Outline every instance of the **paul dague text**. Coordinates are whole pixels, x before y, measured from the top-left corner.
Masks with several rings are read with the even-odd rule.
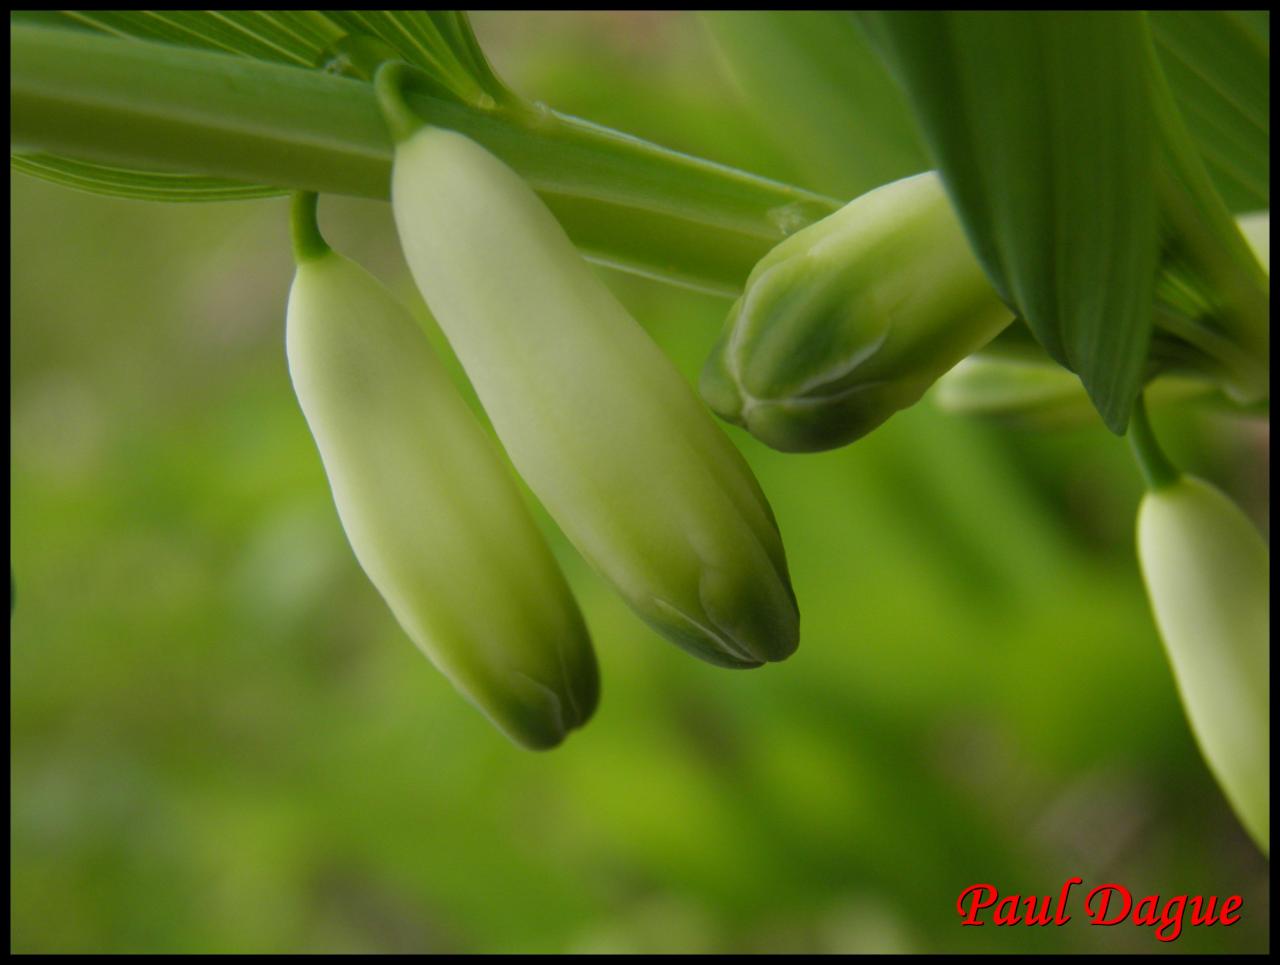
[[[1120,884],[1106,883],[1077,893],[1078,906],[1093,925],[1110,926],[1126,923],[1153,928],[1157,939],[1164,942],[1175,941],[1181,934],[1184,926],[1231,925],[1239,921],[1243,901],[1240,895],[1232,895],[1223,900],[1216,897],[1177,895],[1162,902],[1159,895],[1148,895],[1136,900],[1130,890]],[[1060,926],[1071,921],[1072,890],[1083,884],[1083,879],[1074,876],[1065,882],[1056,897],[1042,896],[1001,895],[992,884],[975,884],[963,889],[957,901],[957,910],[965,926],[999,925]]]

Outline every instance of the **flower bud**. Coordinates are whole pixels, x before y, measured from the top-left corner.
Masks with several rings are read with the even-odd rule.
[[[896,412],[915,403],[942,373],[997,335],[1014,317],[994,291],[972,252],[936,174],[928,172],[891,183],[855,199],[839,211],[783,240],[756,265],[741,296],[730,311],[725,330],[704,369],[700,386],[703,397],[722,418],[744,427],[766,444],[783,451],[814,451],[838,447],[869,433]]]
[[[1269,552],[1259,533],[1238,507],[1219,490],[1195,477],[1179,476],[1143,496],[1137,523],[1137,541],[1142,570],[1151,603],[1190,725],[1205,759],[1243,825],[1266,853],[1269,849]]]
[[[1051,362],[996,356],[984,356],[978,353],[961,361],[937,381],[933,398],[939,408],[953,414],[1002,416],[1042,426],[1083,421],[1095,413],[1077,375]]]
[[[578,550],[650,625],[682,648],[719,666],[749,667],[786,658],[798,644],[798,616],[781,542],[770,508],[746,463],[670,362],[588,266],[544,204],[523,180],[479,145],[457,133],[431,127],[408,129],[392,121],[401,138],[396,148],[392,184],[393,209],[405,256],[424,298],[449,339],[517,469]]]
[[[453,684],[514,741],[531,748],[550,748],[590,718],[598,699],[597,667],[582,617],[565,581],[498,452],[453,385],[417,323],[384,287],[358,266],[333,251],[312,252],[300,260],[288,303],[287,354],[294,388],[320,452],[341,521],[357,559],[408,635]]]
[[[961,361],[936,381],[932,399],[940,410],[957,415],[992,417],[1020,427],[1047,429],[1081,425],[1096,419],[1096,411],[1076,374],[1048,360],[1016,358],[979,352]],[[1146,387],[1146,398],[1151,405],[1158,406],[1213,393],[1213,385],[1202,380],[1165,374]]]

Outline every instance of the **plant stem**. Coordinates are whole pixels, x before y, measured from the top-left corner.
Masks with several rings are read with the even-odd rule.
[[[304,261],[325,255],[331,250],[320,231],[317,218],[318,196],[315,192],[294,192],[291,213],[291,231],[295,260],[299,265]]]
[[[1172,465],[1159,445],[1151,426],[1147,413],[1143,394],[1139,393],[1134,405],[1127,434],[1131,448],[1149,490],[1156,490],[1173,483],[1179,476],[1177,469]]]
[[[150,170],[181,171],[296,189],[387,199],[393,146],[370,83],[236,56],[69,30],[14,24],[11,28],[11,149],[15,152],[50,152],[99,163]],[[415,110],[432,123],[471,136],[529,180],[588,258],[629,271],[724,295],[737,293],[757,260],[786,235],[840,208],[840,201],[686,155],[533,104],[483,109],[416,90],[405,94]]]

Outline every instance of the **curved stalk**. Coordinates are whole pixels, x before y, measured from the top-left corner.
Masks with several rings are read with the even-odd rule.
[[[1138,393],[1127,434],[1133,454],[1149,490],[1156,490],[1168,486],[1179,478],[1179,473],[1169,460],[1160,446],[1152,428],[1147,413],[1143,393]]]

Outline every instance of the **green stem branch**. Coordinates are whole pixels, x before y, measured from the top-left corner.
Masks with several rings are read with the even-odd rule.
[[[393,147],[371,83],[237,56],[68,30],[13,23],[11,27],[11,151],[53,153],[120,167],[187,172],[285,188],[387,199]],[[432,123],[472,136],[531,182],[588,258],[629,271],[725,295],[738,292],[755,262],[786,235],[837,210],[842,202],[674,151],[535,105],[501,105],[485,109],[414,89],[405,93],[413,109]]]

